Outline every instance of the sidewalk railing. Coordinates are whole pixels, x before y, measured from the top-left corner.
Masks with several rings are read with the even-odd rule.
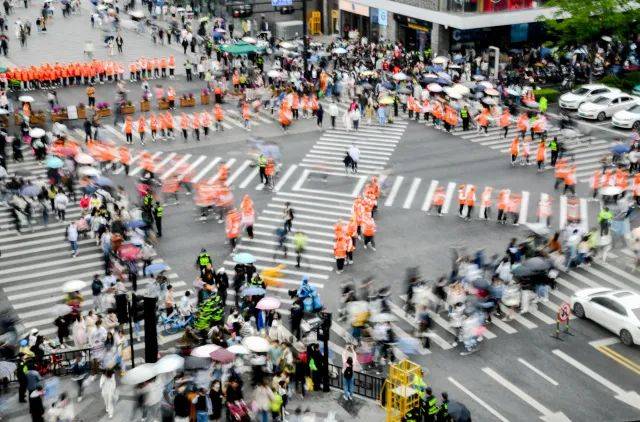
[[[385,378],[354,371],[354,384],[353,393],[374,400],[380,400],[384,388]],[[342,367],[333,364],[329,364],[330,383],[331,387],[338,388],[342,390],[343,386]]]

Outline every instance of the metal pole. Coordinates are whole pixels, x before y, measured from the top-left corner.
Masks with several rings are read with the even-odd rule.
[[[307,55],[308,51],[307,30],[307,0],[302,0],[302,5],[303,37],[303,67],[304,65],[303,74],[306,78],[307,68]]]
[[[332,314],[328,312],[324,312],[322,325],[324,354],[323,355],[323,372],[322,376],[323,392],[330,392],[329,361],[329,342]]]
[[[133,334],[133,328],[132,324],[133,316],[133,312],[132,314],[133,308],[128,300],[129,313],[128,311],[128,313],[129,319],[128,317],[129,329],[130,344],[131,362],[132,368],[135,368],[134,341]]]

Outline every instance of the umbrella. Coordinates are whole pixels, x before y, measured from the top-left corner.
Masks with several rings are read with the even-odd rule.
[[[394,80],[399,81],[407,80],[408,78],[408,77],[405,73],[401,72],[394,74],[392,77]]]
[[[534,257],[526,260],[523,264],[526,267],[535,272],[541,272],[549,270],[552,266],[552,263],[547,259],[540,257]]]
[[[269,71],[268,70],[267,75],[268,77],[275,78],[283,77],[283,73],[277,70],[273,69]]]
[[[72,312],[72,308],[68,305],[64,304],[57,304],[49,309],[49,313],[55,317],[67,315],[71,313]]]
[[[461,84],[456,84],[451,87],[451,89],[452,89],[464,96],[470,94],[470,90],[469,87],[466,86]]]
[[[390,97],[386,96],[388,97],[384,97],[378,101],[381,104],[386,105],[390,105],[394,103],[394,99]]]
[[[185,359],[181,356],[174,354],[170,354],[164,356],[155,363],[155,369],[157,374],[168,373],[173,372],[179,370],[183,368],[185,363]]]
[[[248,264],[253,263],[256,261],[253,255],[249,253],[243,252],[241,253],[235,254],[233,257],[233,261],[240,264]]]
[[[265,338],[257,336],[249,336],[242,339],[242,344],[249,350],[253,352],[260,353],[265,353],[269,351],[271,347],[269,343]]]
[[[437,75],[439,78],[448,79],[450,80],[452,76],[445,72],[438,72]]]
[[[266,294],[266,290],[262,288],[256,287],[250,287],[243,289],[241,292],[241,296],[245,297],[246,296],[258,296]]]
[[[508,94],[514,96],[521,96],[521,91],[518,90],[513,88],[508,88],[507,91]]]
[[[140,254],[140,248],[132,244],[123,244],[118,250],[118,254],[122,260],[134,260],[138,258]]]
[[[444,64],[448,62],[448,58],[443,56],[437,56],[431,61],[435,64]]]
[[[94,163],[95,159],[89,155],[85,153],[78,153],[74,158],[75,161],[80,164],[89,165]]]
[[[496,103],[495,99],[488,97],[482,98],[482,102],[487,105],[495,105]]]
[[[612,196],[619,195],[622,191],[622,189],[616,186],[609,186],[600,190],[600,194],[604,196]]]
[[[222,45],[221,50],[229,53],[233,55],[239,55],[251,53],[254,53],[258,51],[256,46],[251,44],[245,43],[238,43],[236,44],[228,44]]]
[[[550,234],[550,229],[543,223],[525,223],[524,226],[526,227],[535,234],[539,236],[545,236],[549,234]]]
[[[21,102],[33,102],[34,100],[35,99],[31,96],[27,95],[22,95],[24,96],[21,96],[17,99]]]
[[[431,92],[442,92],[443,90],[442,86],[436,83],[429,83],[431,84],[427,85],[427,89]]]
[[[492,83],[487,81],[480,81],[478,85],[480,85],[484,87],[485,88],[492,88],[494,87]]]
[[[87,283],[81,280],[72,280],[65,282],[62,286],[62,291],[66,293],[69,293],[79,291],[83,289],[87,286]]]
[[[149,363],[144,363],[126,372],[124,376],[120,379],[123,384],[132,385],[139,384],[147,381],[157,376],[157,373],[155,364]]]
[[[451,400],[448,404],[447,412],[450,418],[455,422],[471,422],[471,416],[469,411],[464,404],[457,401]]]
[[[240,344],[236,344],[236,345],[229,346],[226,350],[236,355],[245,355],[250,353],[248,349]]]
[[[331,51],[335,54],[339,54],[339,55],[347,53],[347,50],[345,48],[339,47],[337,48],[335,48]]]
[[[423,74],[422,80],[426,83],[433,82],[438,79],[438,76],[436,74],[432,73],[428,73],[424,75]]]
[[[496,89],[492,88],[487,88],[484,90],[485,94],[486,94],[490,96],[499,96],[499,92]]]
[[[361,75],[366,77],[378,75],[377,74],[375,71],[371,70],[364,70],[366,71],[361,71],[360,74]]]
[[[46,160],[45,165],[49,168],[58,169],[63,167],[64,166],[64,162],[58,157],[54,156],[49,156]]]
[[[165,263],[156,263],[150,265],[146,267],[144,272],[146,276],[150,275],[154,275],[164,271],[169,268]]]
[[[256,44],[257,42],[258,41],[254,38],[250,37],[246,36],[248,37],[243,37],[242,40],[243,41],[250,44]]]
[[[611,147],[611,151],[616,154],[622,154],[627,153],[629,152],[631,148],[627,145],[623,144],[618,144]]]
[[[141,220],[134,220],[127,222],[126,225],[128,228],[132,228],[132,229],[145,227],[147,224],[145,221]]]
[[[412,92],[409,88],[405,87],[403,87],[397,90],[398,93],[408,95],[412,93]]]
[[[1,361],[0,364],[0,378],[11,378],[12,376],[15,372],[17,368],[17,365],[13,362],[5,361]]]
[[[0,109],[0,115],[6,115],[11,113],[6,109],[2,108],[1,108]]]
[[[394,314],[386,313],[380,313],[373,315],[370,319],[371,322],[375,323],[392,322],[397,320],[397,319]]]
[[[296,48],[295,44],[294,44],[290,42],[284,41],[279,44],[279,47],[285,49],[292,49]]]
[[[482,75],[474,75],[472,76],[473,80],[478,81],[484,81],[485,79],[486,78]]]
[[[38,195],[41,190],[38,186],[34,185],[27,185],[20,190],[20,194],[24,196],[31,197],[39,196]]]
[[[193,357],[209,358],[212,352],[222,348],[220,346],[212,344],[204,344],[206,345],[199,346],[193,349],[192,350],[190,355]]]
[[[512,274],[517,277],[528,277],[534,275],[536,272],[522,264],[521,265],[517,265],[512,268]]]
[[[373,87],[370,83],[366,82],[363,83],[359,85],[363,88],[363,89],[368,90],[372,89]]]
[[[420,349],[420,342],[418,339],[411,337],[400,337],[397,342],[396,347],[404,353],[408,355],[412,355],[418,353]]]
[[[96,185],[104,187],[114,187],[114,182],[110,179],[106,177],[97,177],[94,181]]]
[[[602,38],[601,39],[605,41],[606,42],[610,42],[608,43],[612,42],[612,38],[610,36],[604,35],[600,37]]]
[[[77,170],[79,175],[84,176],[88,176],[92,177],[95,176],[99,176],[101,173],[99,169],[92,167],[82,167]]]
[[[210,353],[210,357],[212,361],[223,363],[229,363],[234,361],[235,357],[234,353],[222,348],[220,348]]]
[[[40,138],[45,136],[45,131],[41,128],[34,128],[30,130],[29,135],[30,137],[35,138]]]
[[[256,308],[262,310],[271,310],[278,309],[281,305],[281,304],[280,300],[274,297],[264,297],[257,303]]]

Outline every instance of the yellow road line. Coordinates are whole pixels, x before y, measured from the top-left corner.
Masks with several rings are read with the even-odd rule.
[[[624,356],[613,350],[607,346],[600,346],[595,348],[597,350],[634,372],[640,375],[640,365],[632,361]]]

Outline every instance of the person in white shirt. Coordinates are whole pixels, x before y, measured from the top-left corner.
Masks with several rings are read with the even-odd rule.
[[[72,257],[76,257],[78,253],[78,232],[77,227],[75,222],[72,222],[67,228],[66,233],[66,237],[70,244],[72,251]]]
[[[336,121],[336,119],[339,114],[339,110],[335,102],[333,102],[329,105],[328,112],[329,113],[331,120],[331,125],[332,129],[335,129]]]
[[[352,144],[348,151],[348,154],[351,159],[351,169],[353,173],[357,173],[358,169],[358,164],[360,156],[360,151],[356,145]]]
[[[66,209],[69,203],[69,198],[61,190],[54,196],[54,205],[57,212],[57,218],[60,220],[65,221]]]

